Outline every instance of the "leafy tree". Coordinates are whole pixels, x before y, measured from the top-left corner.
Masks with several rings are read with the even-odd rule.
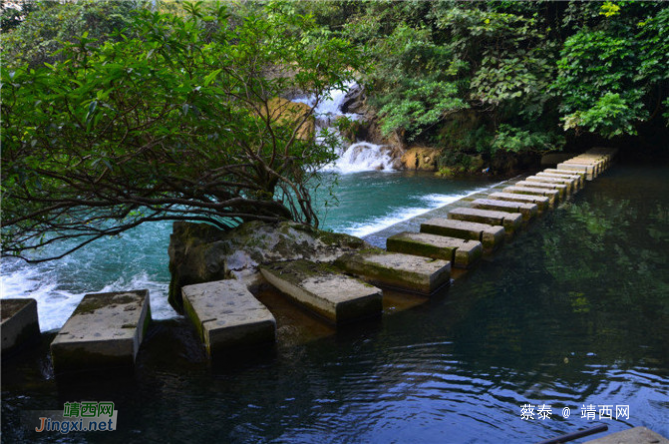
[[[109,38],[113,32],[125,27],[131,12],[145,5],[145,0],[114,1],[110,0],[84,0],[75,2],[37,1],[21,1],[21,10],[16,10],[11,27],[3,30],[3,64],[14,68],[29,62],[31,67],[41,67],[46,62],[52,64],[56,61],[64,61],[63,54],[57,51],[63,47],[63,42],[75,43],[77,38],[87,31],[89,38],[97,38],[100,43]],[[3,21],[6,14],[3,8]]]
[[[102,43],[85,32],[74,42],[64,42],[59,61],[32,67],[28,63],[14,69],[2,68],[2,149],[3,255],[17,255],[36,262],[55,258],[34,257],[34,248],[69,240],[77,245],[53,256],[61,257],[102,236],[115,235],[150,220],[197,220],[227,229],[245,220],[276,221],[289,218],[318,226],[310,195],[318,167],[334,159],[334,138],[326,134],[325,141],[317,144],[309,131],[313,108],[299,106],[279,97],[283,92],[296,90],[317,96],[316,106],[331,86],[342,88],[362,62],[359,51],[346,41],[322,33],[311,17],[297,14],[290,3],[267,3],[259,13],[240,17],[223,5],[184,4],[185,16],[142,9],[130,18],[126,27]]]

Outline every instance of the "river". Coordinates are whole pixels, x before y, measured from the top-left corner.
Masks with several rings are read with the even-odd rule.
[[[236,367],[211,368],[186,322],[172,320],[155,323],[139,356],[134,378],[79,379],[74,384],[54,379],[47,357],[48,339],[42,347],[3,364],[2,394],[3,442],[165,442],[472,443],[530,443],[603,422],[614,432],[641,424],[669,437],[669,270],[666,251],[669,246],[669,168],[616,165],[585,188],[571,202],[544,216],[492,259],[453,286],[447,294],[411,309],[385,316],[382,321],[303,343],[279,346],[274,355]],[[26,432],[17,422],[20,410],[61,408],[66,400],[113,400],[120,413],[117,432],[41,436]],[[521,407],[552,406],[550,419],[522,420]],[[600,406],[611,406],[613,419],[599,419]],[[416,195],[417,203],[404,208],[428,208],[431,204]],[[581,415],[591,406],[598,412],[595,421]],[[145,247],[135,250],[145,261],[151,256]]]

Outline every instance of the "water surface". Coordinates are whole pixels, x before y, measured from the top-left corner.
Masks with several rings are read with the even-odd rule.
[[[587,186],[573,201],[540,219],[498,254],[457,283],[446,293],[414,308],[384,316],[382,320],[304,343],[280,343],[274,353],[262,359],[238,361],[238,365],[210,366],[187,324],[177,319],[154,324],[140,354],[134,378],[55,381],[51,372],[45,346],[3,365],[2,386],[3,442],[130,442],[417,443],[530,443],[604,422],[613,432],[641,424],[669,437],[669,263],[669,168],[615,166]],[[62,409],[62,402],[77,400],[113,400],[119,412],[118,432],[39,436],[22,430],[17,419],[21,409]],[[593,421],[581,417],[582,405],[629,405],[629,419]],[[520,409],[523,404],[552,405],[553,416],[546,420],[521,420]],[[569,419],[562,418],[563,407],[572,409]],[[280,321],[279,331],[292,328]]]

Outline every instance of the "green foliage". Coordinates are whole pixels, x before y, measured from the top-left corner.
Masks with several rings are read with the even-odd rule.
[[[564,137],[554,133],[538,131],[525,130],[506,124],[501,124],[491,145],[493,152],[499,150],[517,153],[536,151],[543,152],[553,151],[559,149],[565,142]]]
[[[56,52],[63,47],[63,42],[76,42],[76,38],[87,32],[90,38],[105,40],[115,31],[124,28],[131,13],[144,5],[142,0],[119,1],[109,0],[84,0],[76,2],[59,2],[49,1],[29,2],[25,20],[15,23],[15,28],[3,36],[4,63],[14,67],[29,63],[31,67],[42,66],[45,62],[53,64],[57,60],[65,60]]]
[[[587,133],[606,138],[637,134],[641,126],[657,125],[657,116],[667,116],[669,61],[669,6],[659,2],[396,2],[388,1],[350,2],[312,2],[319,23],[332,25],[331,30],[345,35],[366,48],[374,62],[372,71],[367,73],[364,82],[384,135],[396,134],[405,140],[440,145],[448,151],[483,152],[489,157],[505,152],[539,153],[549,149],[559,149],[567,142]],[[454,125],[472,112],[477,114],[477,125],[455,130]]]
[[[243,220],[275,221],[288,218],[319,225],[309,197],[316,169],[334,158],[334,139],[317,144],[309,127],[314,109],[277,98],[285,91],[299,90],[322,99],[329,86],[343,87],[361,63],[359,51],[346,41],[323,34],[310,17],[297,14],[290,3],[266,3],[259,14],[239,15],[220,4],[184,4],[185,16],[142,10],[128,19],[127,28],[114,32],[104,43],[85,32],[72,42],[64,41],[59,60],[32,68],[28,63],[12,69],[2,66],[2,149],[3,253],[21,255],[35,247],[74,237],[82,245],[102,236],[116,234],[149,220],[201,220],[225,229]]]
[[[604,19],[590,27],[585,27],[565,40],[558,65],[558,76],[553,86],[561,99],[560,109],[562,113],[565,130],[574,129],[577,134],[585,130],[608,138],[628,134],[635,135],[640,124],[651,120],[657,115],[668,92],[662,82],[668,79],[667,68],[669,45],[666,30],[669,23],[669,10],[654,4],[615,4],[607,2],[601,6]]]

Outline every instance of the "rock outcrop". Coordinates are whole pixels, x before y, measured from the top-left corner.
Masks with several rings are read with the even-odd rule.
[[[184,222],[174,222],[169,249],[171,279],[169,291],[169,302],[177,311],[182,312],[182,303],[181,290],[182,286],[230,278],[238,278],[251,288],[265,283],[258,271],[258,265],[287,260],[306,259],[316,262],[332,262],[342,255],[369,246],[363,240],[352,236],[322,231],[309,226],[289,221],[273,224],[255,221],[244,224],[229,232],[222,231],[210,225]]]
[[[406,169],[425,171],[436,171],[437,167],[437,162],[440,152],[438,149],[426,147],[411,147],[402,156],[401,161]]]

